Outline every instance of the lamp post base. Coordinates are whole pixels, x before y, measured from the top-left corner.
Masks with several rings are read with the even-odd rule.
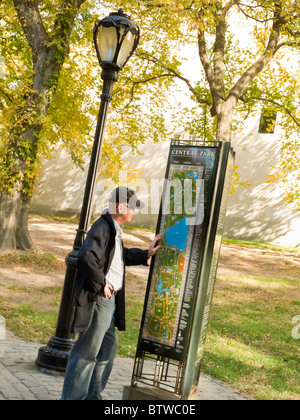
[[[47,346],[39,349],[38,356],[36,360],[37,365],[44,370],[53,372],[65,373],[67,365],[69,356],[75,342],[74,340],[70,339],[63,339],[56,337],[52,337],[49,342]]]
[[[66,261],[67,267],[61,303],[55,335],[51,338],[46,346],[39,349],[36,364],[43,370],[55,372],[65,372],[67,365],[69,356],[75,342],[71,333],[72,322],[74,317],[75,301],[76,278],[77,268],[77,261],[78,251],[74,248],[72,252],[67,256]],[[80,230],[78,234],[82,234]]]

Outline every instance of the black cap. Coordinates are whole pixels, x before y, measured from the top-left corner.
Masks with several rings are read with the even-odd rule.
[[[129,188],[125,187],[119,187],[112,191],[112,192],[109,198],[109,202],[117,207],[118,204],[122,204],[124,203],[128,204],[129,208],[133,210],[137,209],[141,210],[145,207],[144,203],[140,201],[136,195],[135,191]]]

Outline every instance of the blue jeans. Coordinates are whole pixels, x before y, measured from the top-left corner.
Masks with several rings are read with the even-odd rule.
[[[99,296],[99,300],[95,303],[93,315],[90,323],[86,331],[80,335],[71,352],[68,363],[61,400],[102,400],[101,393],[104,389],[109,378],[112,368],[117,349],[117,342],[115,332],[114,314],[115,310],[115,297],[113,294],[110,300]]]

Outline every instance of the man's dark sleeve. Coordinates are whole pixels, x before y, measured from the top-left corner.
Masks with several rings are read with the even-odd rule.
[[[148,250],[145,250],[133,248],[127,249],[129,248],[124,248],[125,260],[125,265],[128,266],[132,266],[141,265],[148,266]]]
[[[78,259],[78,268],[84,280],[85,285],[91,293],[98,294],[102,292],[106,283],[104,268],[106,259],[105,256],[109,240],[109,234],[106,227],[102,223],[100,225],[93,227],[90,231],[82,247],[79,252]]]

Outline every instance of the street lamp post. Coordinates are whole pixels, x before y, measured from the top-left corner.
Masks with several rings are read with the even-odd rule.
[[[119,72],[131,58],[139,43],[140,33],[138,26],[132,23],[129,16],[124,13],[122,8],[120,11],[112,13],[107,17],[96,22],[94,29],[94,41],[97,54],[102,71],[103,89],[98,120],[90,163],[86,184],[79,225],[74,243],[73,251],[67,256],[66,261],[67,266],[63,291],[57,325],[55,336],[51,338],[47,346],[40,348],[36,362],[39,367],[52,371],[65,372],[69,355],[74,343],[74,336],[71,330],[74,313],[77,270],[77,256],[85,238],[90,224],[93,199],[101,156],[105,128],[109,107],[111,101],[114,84],[118,79]]]

